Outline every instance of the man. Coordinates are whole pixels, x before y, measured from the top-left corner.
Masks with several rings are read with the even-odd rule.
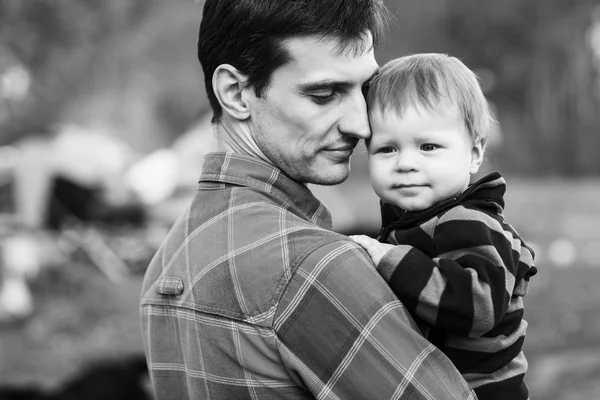
[[[156,399],[472,399],[476,398],[449,360],[421,336],[406,310],[375,271],[366,253],[346,237],[331,231],[330,212],[307,190],[306,183],[333,185],[344,181],[349,173],[349,159],[357,142],[370,136],[363,87],[377,69],[373,51],[385,23],[386,12],[381,0],[206,0],[199,36],[199,53],[221,152],[206,155],[198,191],[188,212],[179,219],[149,266],[142,291],[141,310],[145,347]]]

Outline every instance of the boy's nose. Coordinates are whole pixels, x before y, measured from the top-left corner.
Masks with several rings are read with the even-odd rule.
[[[417,160],[416,156],[413,152],[406,150],[402,150],[397,153],[396,158],[395,170],[399,172],[407,172],[416,171],[419,169]]]

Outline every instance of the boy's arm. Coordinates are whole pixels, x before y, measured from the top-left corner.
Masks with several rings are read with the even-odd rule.
[[[273,327],[277,337],[280,357],[290,375],[309,390],[316,399],[476,399],[474,394],[450,360],[420,334],[406,309],[375,270],[367,254],[353,242],[336,241],[317,246],[303,258],[295,268],[291,281],[283,291],[274,318]]]
[[[432,239],[437,256],[433,259],[414,247],[407,245],[398,245],[384,255],[376,268],[409,310],[432,326],[457,335],[472,337],[479,337],[493,328],[503,317],[507,311],[516,281],[522,279],[528,272],[532,263],[532,256],[512,230],[503,229],[503,224],[485,213],[457,206],[443,215],[437,223]]]

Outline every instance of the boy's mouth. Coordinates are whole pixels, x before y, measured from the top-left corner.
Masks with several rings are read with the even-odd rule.
[[[400,188],[398,189],[405,188],[411,188],[424,187],[428,186],[425,184],[398,184],[393,186],[395,187],[393,188]]]

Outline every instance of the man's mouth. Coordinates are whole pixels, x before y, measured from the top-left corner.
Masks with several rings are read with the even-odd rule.
[[[330,147],[325,149],[325,151],[339,151],[343,152],[348,151],[352,152],[354,148],[354,146],[341,146],[337,147]]]
[[[325,150],[330,151],[342,151],[353,150],[356,146],[358,143],[358,141],[342,141],[338,143],[333,143],[325,147]]]
[[[344,146],[327,147],[323,149],[323,153],[327,158],[336,163],[347,163],[352,155],[353,154],[354,146],[346,145],[342,145]]]
[[[354,148],[356,147],[357,143],[342,143],[338,144],[333,144],[322,149],[330,154],[333,154],[337,156],[345,157],[349,157],[353,152]]]

